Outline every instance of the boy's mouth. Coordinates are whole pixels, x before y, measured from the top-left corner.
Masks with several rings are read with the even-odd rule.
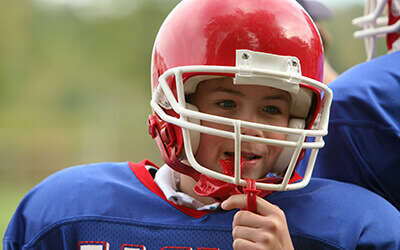
[[[242,152],[241,155],[242,158],[243,156],[243,160],[246,161],[256,160],[261,158],[261,156],[251,153]],[[232,152],[227,152],[223,153],[229,158],[232,157],[234,157],[235,154]]]

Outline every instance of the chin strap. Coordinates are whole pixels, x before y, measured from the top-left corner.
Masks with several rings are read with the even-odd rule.
[[[257,196],[264,197],[274,193],[274,191],[268,190],[258,190],[256,187],[256,180],[247,178],[245,179],[247,182],[247,187],[237,186],[237,185],[216,179],[203,174],[201,174],[199,179],[197,183],[193,188],[196,193],[200,196],[207,197],[213,197],[216,201],[221,202],[227,199],[231,196],[237,194],[247,194],[247,210],[256,213],[257,209]],[[233,156],[225,160],[220,159],[220,164],[224,174],[230,176],[234,176],[234,158]],[[282,182],[282,178],[278,177],[266,177],[258,180],[258,182],[269,183],[275,183],[277,184]],[[295,171],[294,174],[290,180],[289,183],[295,182],[303,178]],[[242,171],[244,159],[241,156],[241,169]]]
[[[246,195],[247,193],[247,210],[256,213],[257,211],[257,196],[261,191],[257,189],[256,188],[255,179],[250,180],[249,178],[244,179],[247,181],[247,188],[244,188],[243,191]]]

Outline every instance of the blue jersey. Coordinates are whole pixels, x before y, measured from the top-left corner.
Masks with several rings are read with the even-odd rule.
[[[383,196],[400,210],[400,76],[400,50],[391,54],[379,57],[351,68],[328,85],[334,92],[329,125],[329,133],[324,139],[326,143],[325,148],[321,150],[317,159],[313,175],[317,177],[323,177],[357,184],[373,191]],[[300,170],[304,166],[299,166]]]
[[[181,207],[167,201],[145,166],[153,164],[146,160],[138,164],[128,163],[104,163],[73,167],[61,171],[51,176],[30,191],[19,205],[7,229],[4,239],[4,249],[77,249],[81,250],[114,249],[132,250],[149,249],[232,249],[231,223],[236,210],[228,211],[199,211],[185,207]],[[400,214],[391,204],[381,197],[363,188],[330,180],[312,179],[307,187],[300,190],[274,193],[266,198],[270,202],[279,206],[285,212],[292,240],[296,249],[353,249],[357,248],[400,249]]]

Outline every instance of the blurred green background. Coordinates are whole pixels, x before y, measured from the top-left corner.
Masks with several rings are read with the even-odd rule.
[[[4,235],[7,224],[20,200],[33,186],[52,173],[69,166],[104,161],[140,161],[147,157],[160,165],[162,161],[156,145],[147,133],[147,116],[152,111],[149,107],[150,93],[150,58],[152,46],[158,29],[166,15],[180,1],[176,0],[57,0],[18,1],[4,0],[0,2],[0,236]],[[326,52],[333,67],[340,73],[365,59],[363,42],[351,38],[355,29],[351,24],[351,19],[362,14],[362,7],[356,1],[352,4],[333,6],[335,17],[323,23],[331,34],[331,43]],[[378,53],[383,54],[384,46],[380,43]]]

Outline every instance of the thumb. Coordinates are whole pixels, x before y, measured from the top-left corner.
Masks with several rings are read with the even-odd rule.
[[[231,196],[221,204],[221,208],[225,210],[240,209],[246,209],[247,207],[247,195],[243,194],[239,194],[237,195],[233,195]]]

